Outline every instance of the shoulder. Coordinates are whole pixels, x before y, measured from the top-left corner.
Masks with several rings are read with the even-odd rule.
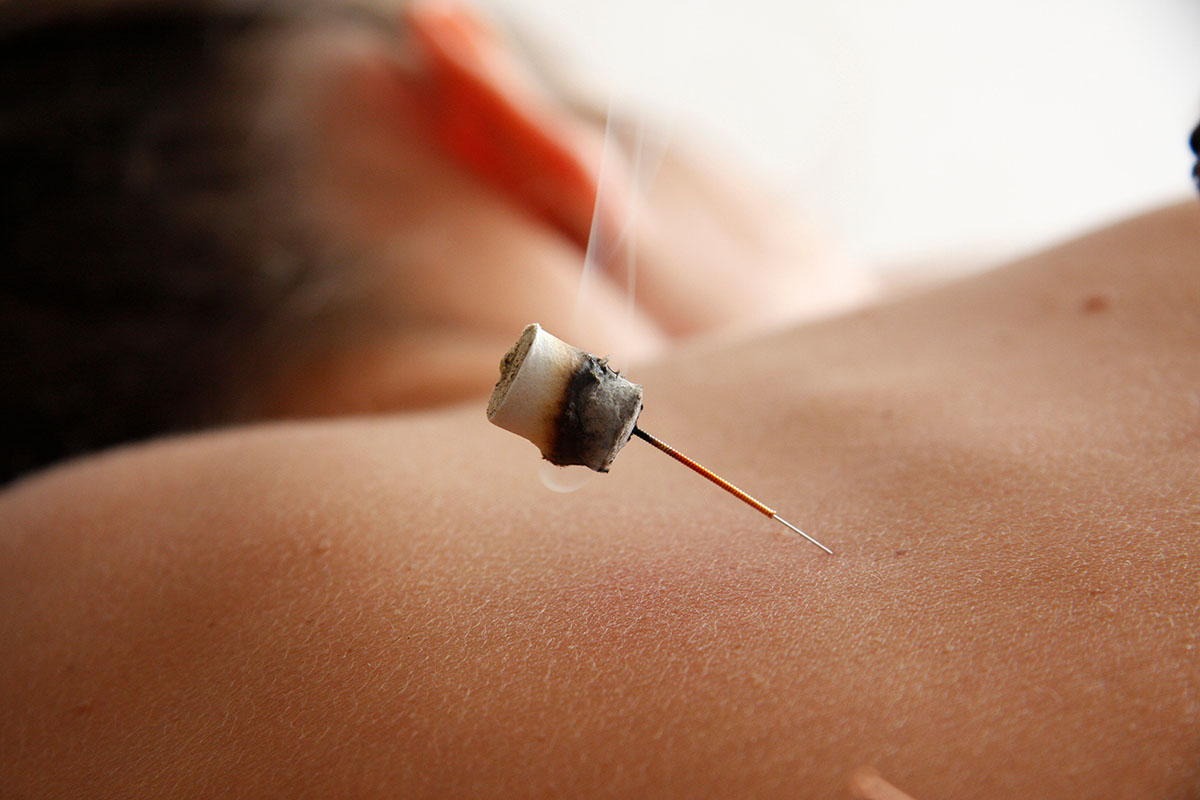
[[[1114,784],[1166,795],[1194,784],[1195,676],[1196,505],[1193,388],[1200,370],[1193,305],[1198,216],[1188,207],[1133,221],[990,276],[729,351],[696,353],[645,371],[648,427],[820,532],[837,557],[775,538],[768,522],[649,449],[629,446],[611,473],[571,496],[547,493],[536,480],[536,449],[486,424],[482,406],[399,418],[250,428],[135,447],[65,466],[8,489],[0,500],[0,796],[69,796],[101,784],[116,794],[222,796],[233,781],[250,796],[651,795],[747,794],[837,796],[858,767],[872,765],[915,797],[1102,793]],[[1103,314],[1080,304],[1098,288],[1114,293]]]

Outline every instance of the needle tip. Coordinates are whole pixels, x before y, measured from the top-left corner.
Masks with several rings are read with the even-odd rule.
[[[774,515],[773,518],[810,542],[823,550],[830,555],[833,555],[833,551],[821,543],[798,528],[777,515]]]

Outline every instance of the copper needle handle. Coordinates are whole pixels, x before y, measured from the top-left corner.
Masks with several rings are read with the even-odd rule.
[[[827,547],[795,526],[778,516],[776,511],[687,456],[636,426],[633,429],[633,434],[709,480],[763,514],[779,522],[831,555],[834,553]]]

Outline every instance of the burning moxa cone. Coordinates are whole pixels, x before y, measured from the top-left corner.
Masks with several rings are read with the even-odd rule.
[[[627,380],[609,366],[607,361],[568,344],[548,333],[535,323],[526,327],[517,342],[504,356],[500,365],[501,375],[488,406],[487,415],[491,422],[528,440],[538,447],[545,459],[558,466],[580,465],[606,473],[619,452],[630,439],[642,409],[642,387]]]
[[[606,473],[618,454],[632,436],[637,436],[754,508],[832,555],[830,549],[779,516],[776,511],[637,426],[642,407],[642,387],[625,379],[602,359],[572,346],[545,332],[538,324],[530,324],[500,362],[500,377],[486,411],[490,421],[532,442],[549,462],[559,466],[580,465]]]

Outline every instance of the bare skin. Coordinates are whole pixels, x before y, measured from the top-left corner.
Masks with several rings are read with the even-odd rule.
[[[408,34],[397,42],[370,31],[318,27],[280,48],[278,98],[292,110],[285,118],[290,129],[304,132],[308,199],[325,234],[368,256],[345,276],[369,301],[353,315],[365,326],[357,342],[282,377],[266,391],[268,415],[294,417],[428,408],[487,393],[496,379],[496,360],[531,319],[585,349],[646,362],[686,337],[759,334],[859,304],[875,293],[874,281],[849,263],[839,247],[803,222],[724,156],[687,142],[674,143],[652,167],[654,180],[642,188],[630,173],[638,138],[619,124],[606,162],[603,119],[571,107],[546,91],[511,51],[462,8],[448,12],[442,3],[413,3],[402,27]],[[590,240],[600,255],[583,288],[580,275]],[[484,152],[464,155],[456,143],[465,136]],[[636,286],[627,285],[627,257],[636,257]],[[595,208],[604,225],[591,230]]]
[[[583,492],[556,496],[538,486],[533,448],[484,422],[481,403],[433,413],[360,421],[266,426],[152,444],[69,466],[14,487],[0,499],[0,789],[4,797],[442,797],[451,796],[838,797],[888,788],[923,798],[1200,797],[1200,271],[1200,206],[1162,210],[965,283],[728,350],[691,351],[633,376],[646,385],[645,427],[733,478],[834,547],[830,558],[637,442]]]

